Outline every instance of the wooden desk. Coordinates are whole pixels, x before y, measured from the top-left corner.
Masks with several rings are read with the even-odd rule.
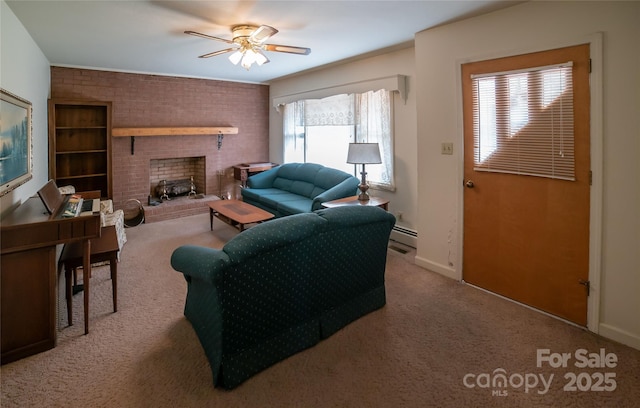
[[[57,290],[56,245],[76,241],[83,241],[84,268],[89,271],[90,238],[100,237],[100,218],[99,214],[70,218],[59,218],[60,208],[52,216],[47,213],[39,197],[34,197],[27,200],[2,220],[0,228],[1,308],[1,364],[6,363],[53,348],[56,344],[57,322]],[[85,308],[89,298],[85,297]]]
[[[234,179],[241,181],[243,189],[246,185],[247,178],[254,174],[271,169],[278,165],[274,163],[267,162],[265,163],[245,163],[235,166],[233,166],[234,170]]]
[[[344,198],[335,200],[327,202],[323,202],[321,205],[324,207],[329,208],[344,206],[349,205],[375,206],[377,206],[382,208],[388,212],[388,206],[389,200],[378,197],[372,197],[367,201],[362,201],[358,200],[358,196],[352,196]]]

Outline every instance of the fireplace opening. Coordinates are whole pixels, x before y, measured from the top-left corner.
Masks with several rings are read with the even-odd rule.
[[[150,159],[150,184],[149,195],[157,199],[161,199],[198,194],[206,194],[205,156],[199,157],[170,158],[160,159]]]

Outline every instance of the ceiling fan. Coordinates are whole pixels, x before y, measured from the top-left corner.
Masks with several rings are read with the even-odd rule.
[[[236,25],[231,27],[232,35],[232,40],[212,36],[193,31],[186,31],[184,33],[200,37],[224,42],[233,45],[233,47],[205,54],[198,57],[201,58],[207,58],[223,54],[229,52],[235,52],[228,57],[232,63],[236,65],[240,63],[247,71],[255,61],[260,66],[270,61],[262,51],[268,51],[289,53],[301,55],[307,55],[312,51],[308,48],[284,45],[266,44],[265,41],[274,35],[279,31],[274,28],[266,25],[257,26],[249,25]]]

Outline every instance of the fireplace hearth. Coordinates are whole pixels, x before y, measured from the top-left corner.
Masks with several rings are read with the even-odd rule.
[[[161,201],[157,201],[155,205],[145,204],[143,207],[145,214],[145,223],[149,223],[199,214],[208,212],[208,203],[221,199],[215,195],[209,195],[199,194],[196,196],[193,195],[189,196],[187,195],[177,196],[169,200]]]

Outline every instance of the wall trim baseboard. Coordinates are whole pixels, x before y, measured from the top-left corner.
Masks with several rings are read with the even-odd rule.
[[[638,350],[640,350],[640,336],[626,331],[605,323],[600,323],[598,327],[599,327],[599,335],[606,338],[610,339],[628,346]]]
[[[433,272],[438,273],[446,277],[459,281],[460,279],[456,270],[450,267],[437,263],[431,261],[422,257],[416,256],[414,259],[416,265],[426,269]]]
[[[598,331],[596,334],[613,341],[620,343],[638,350],[640,350],[640,338],[637,334],[631,333],[606,323],[597,324]],[[461,280],[456,270],[449,267],[429,260],[418,256],[414,258],[416,265],[428,270],[442,275],[460,282]],[[582,328],[582,326],[578,326],[573,323],[549,314],[543,311],[509,299],[505,298],[510,301],[565,322],[574,326]],[[500,297],[504,297],[500,295],[472,285],[469,285],[475,288]],[[588,327],[583,327],[584,329],[594,332]]]

